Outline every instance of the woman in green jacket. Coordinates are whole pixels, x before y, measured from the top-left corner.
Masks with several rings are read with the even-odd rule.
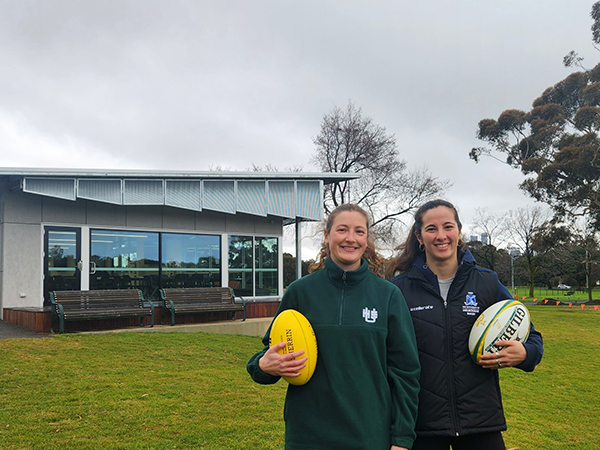
[[[369,235],[369,222],[367,213],[355,204],[344,204],[334,210],[326,222],[323,245],[313,273],[291,284],[283,297],[278,313],[287,309],[294,309],[306,316],[315,331],[319,352],[315,372],[304,386],[289,385],[285,401],[284,416],[286,426],[285,450],[329,450],[342,449],[395,450],[410,449],[415,438],[414,429],[417,411],[420,368],[413,327],[408,309],[400,290],[379,276],[382,271],[382,260],[375,251]],[[273,384],[283,376],[297,376],[305,366],[303,351],[282,355],[277,352],[285,343],[268,348],[270,328],[263,339],[264,348],[250,359],[246,368],[254,380],[262,384]]]

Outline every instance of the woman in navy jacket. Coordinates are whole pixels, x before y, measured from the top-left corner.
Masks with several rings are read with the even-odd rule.
[[[401,289],[410,310],[415,330],[421,365],[420,393],[416,430],[417,438],[411,450],[473,450],[477,449],[506,450],[501,431],[506,430],[498,374],[499,369],[514,367],[531,372],[543,357],[543,343],[541,334],[531,325],[530,334],[526,343],[511,341],[498,341],[498,345],[503,348],[494,354],[483,355],[477,363],[473,362],[468,351],[468,335],[478,315],[495,302],[511,298],[510,292],[498,281],[497,275],[491,271],[478,267],[470,252],[461,250],[461,225],[456,208],[449,201],[435,200],[422,205],[415,215],[415,222],[406,241],[401,247],[401,252],[387,270],[393,282]]]

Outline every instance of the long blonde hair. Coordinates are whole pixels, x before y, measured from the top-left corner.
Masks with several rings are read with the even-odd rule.
[[[370,232],[370,219],[368,213],[358,205],[350,203],[346,203],[335,208],[329,215],[324,225],[324,231],[329,235],[336,217],[341,213],[346,212],[357,212],[361,214],[365,217],[367,224],[367,247],[363,255],[363,257],[367,262],[371,271],[382,278],[385,270],[384,265],[385,260],[377,253]],[[330,256],[330,249],[327,243],[323,240],[319,253],[315,262],[310,265],[308,272],[311,273],[323,268],[325,260]]]

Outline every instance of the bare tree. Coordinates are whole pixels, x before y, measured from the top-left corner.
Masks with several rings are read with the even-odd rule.
[[[504,243],[506,231],[506,223],[504,215],[490,213],[488,208],[476,208],[472,231],[482,236],[481,242],[469,243],[470,248],[479,263],[496,272],[496,265],[502,255],[498,253],[498,247]],[[484,240],[483,235],[487,236]]]
[[[249,172],[281,172],[278,167],[273,165],[269,163],[264,166],[262,166],[252,163],[252,167],[245,169]],[[293,165],[293,166],[285,168],[282,172],[302,172],[303,170],[302,166]]]
[[[492,245],[497,248],[504,244],[507,229],[506,218],[504,214],[497,214],[491,213],[487,207],[483,208],[475,208],[475,216],[473,220],[473,231],[487,236],[487,244]]]
[[[550,214],[539,206],[533,206],[510,211],[506,221],[508,237],[511,239],[511,246],[519,248],[522,256],[519,260],[524,263],[528,281],[529,289],[529,296],[533,297],[536,275],[543,261],[540,257],[540,247],[536,247],[536,236],[549,226],[549,220]]]
[[[402,217],[412,212],[425,201],[439,195],[451,185],[448,181],[441,181],[431,175],[425,167],[412,171],[408,169],[406,161],[400,160],[395,135],[387,133],[385,128],[374,123],[371,118],[362,116],[362,108],[357,108],[351,100],[344,111],[336,106],[329,113],[324,115],[319,135],[313,139],[317,151],[311,161],[323,172],[356,173],[362,175],[358,180],[344,181],[325,186],[325,211],[328,212],[340,204],[350,202],[357,203],[370,212],[374,222],[374,230],[379,239],[393,245],[398,227],[402,225]]]

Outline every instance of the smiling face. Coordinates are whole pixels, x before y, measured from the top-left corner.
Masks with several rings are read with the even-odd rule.
[[[424,212],[422,219],[422,227],[417,237],[419,243],[424,245],[427,263],[429,267],[449,263],[458,266],[457,252],[461,235],[461,231],[456,221],[454,211],[447,207],[443,206],[439,206]]]
[[[361,259],[367,247],[368,237],[368,230],[367,219],[364,215],[357,211],[346,211],[338,214],[335,218],[329,231],[325,231],[325,242],[329,247],[329,257],[341,268],[346,271],[356,270],[361,266]]]

